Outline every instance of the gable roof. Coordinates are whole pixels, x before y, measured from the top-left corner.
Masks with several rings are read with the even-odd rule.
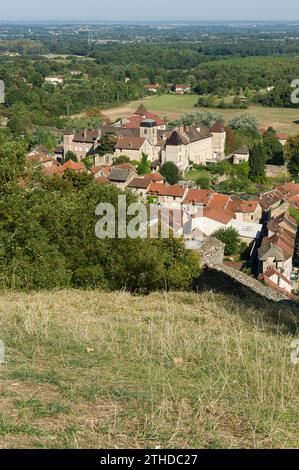
[[[115,182],[126,182],[128,178],[130,175],[130,171],[126,169],[114,168],[113,168],[108,177],[109,180]]]
[[[142,178],[134,178],[130,183],[128,186],[129,188],[140,189],[148,189],[149,185],[151,184],[150,180]]]
[[[232,211],[236,213],[254,213],[259,205],[259,201],[257,200],[252,200],[248,201],[242,200],[233,200],[228,202],[227,208]]]
[[[287,197],[292,195],[293,196],[297,194],[299,194],[299,185],[298,183],[290,182],[278,187],[277,190],[284,194]]]
[[[136,173],[136,171],[135,167],[128,162],[127,163],[119,164],[118,164],[112,167],[118,169],[123,169],[131,171],[129,172],[135,171]]]
[[[185,193],[186,189],[183,186],[179,185],[166,185],[162,183],[154,183],[152,182],[148,188],[148,192],[159,196],[181,197],[183,197]]]
[[[274,189],[274,190],[264,194],[259,201],[261,206],[262,206],[263,210],[268,210],[275,204],[284,200],[284,196],[278,189]]]
[[[100,137],[99,130],[100,129],[95,129],[91,130],[85,130],[78,133],[74,136],[73,142],[91,143],[92,144]]]
[[[101,165],[102,166],[98,166],[91,168],[91,172],[95,175],[101,171],[103,173],[107,176],[109,175],[112,170],[112,168],[111,166],[107,166]]]
[[[204,209],[203,214],[204,217],[208,218],[223,224],[223,225],[227,225],[227,223],[231,221],[234,217],[234,214],[230,211],[225,209],[215,208],[211,208],[207,207],[209,208]]]
[[[207,206],[212,196],[212,195],[216,193],[212,190],[191,189],[190,189],[184,199],[184,204],[196,204],[200,205]]]
[[[166,141],[166,146],[177,146],[186,145],[189,143],[187,138],[181,135],[178,131],[174,130]]]
[[[86,168],[83,164],[79,162],[74,162],[73,160],[69,160],[61,166],[58,171],[59,171],[60,174],[64,173],[67,169],[74,171],[85,171],[86,169]]]
[[[136,111],[135,110],[135,115],[144,116],[148,113],[148,112],[144,105],[142,104],[140,104],[140,105]]]
[[[214,193],[208,203],[208,207],[210,208],[227,209],[228,207],[228,205],[231,200],[230,196],[222,194],[216,193]]]
[[[118,139],[116,146],[117,149],[134,150],[140,150],[144,144],[146,139],[145,138],[137,137],[122,137]]]

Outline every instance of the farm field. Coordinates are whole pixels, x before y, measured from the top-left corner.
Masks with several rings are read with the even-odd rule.
[[[129,115],[136,110],[140,103],[144,103],[148,110],[156,113],[162,117],[166,116],[171,119],[177,118],[186,113],[199,111],[208,112],[209,108],[194,107],[199,97],[196,95],[162,95],[160,96],[147,98],[141,101],[134,101],[121,106],[118,108],[113,108],[102,111],[104,114],[112,120],[116,119],[117,117]],[[292,135],[299,132],[299,109],[283,108],[270,108],[259,106],[252,106],[246,110],[220,110],[210,109],[212,111],[220,112],[224,117],[227,124],[232,117],[245,113],[249,113],[255,115],[259,122],[260,127],[267,127],[272,126],[280,132],[284,132]],[[295,121],[298,121],[297,125]]]

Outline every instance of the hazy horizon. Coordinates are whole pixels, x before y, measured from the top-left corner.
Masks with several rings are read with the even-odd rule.
[[[125,2],[118,0],[113,1],[107,0],[85,0],[83,9],[80,3],[77,9],[75,0],[52,0],[48,5],[37,0],[11,0],[1,6],[1,13],[0,22],[9,21],[15,22],[22,21],[80,21],[101,22],[105,21],[122,22],[139,21],[143,22],[150,21],[171,21],[182,22],[186,21],[201,22],[235,21],[260,22],[268,21],[272,22],[299,21],[299,3],[294,0],[285,0],[283,4],[279,3],[275,4],[270,0],[253,0],[249,3],[241,4],[239,0],[228,0],[224,2],[220,0],[214,0],[211,13],[210,5],[206,2],[195,0],[186,0],[181,8],[182,3],[177,0],[151,0],[151,2],[141,4],[140,0],[129,0]]]

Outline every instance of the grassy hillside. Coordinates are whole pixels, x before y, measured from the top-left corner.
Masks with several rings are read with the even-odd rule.
[[[134,297],[126,293],[105,294],[98,292],[63,291],[51,293],[26,294],[8,293],[1,297],[0,311],[1,337],[7,344],[8,364],[0,367],[0,425],[1,447],[75,448],[152,447],[159,445],[166,448],[185,447],[221,448],[226,447],[299,447],[299,366],[292,365],[290,360],[291,342],[294,338],[297,326],[295,318],[282,307],[265,304],[260,310],[230,298],[212,293],[194,294],[153,294],[148,297]]]
[[[245,113],[249,113],[256,116],[261,127],[267,127],[272,126],[280,132],[285,132],[296,135],[299,131],[299,126],[295,121],[299,121],[299,110],[288,108],[271,108],[259,106],[250,106],[249,109],[243,110],[199,108],[194,107],[198,100],[198,95],[163,95],[155,97],[148,98],[139,102],[135,101],[119,108],[114,108],[103,112],[113,120],[120,116],[132,114],[143,101],[149,111],[157,113],[162,117],[177,118],[186,113],[199,111],[206,112],[210,110],[223,114],[226,124],[235,116]]]

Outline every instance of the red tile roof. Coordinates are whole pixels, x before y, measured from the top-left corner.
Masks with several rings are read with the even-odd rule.
[[[154,194],[160,196],[183,197],[185,193],[186,189],[183,186],[179,185],[167,185],[160,183],[154,183],[152,182],[149,187],[148,190],[149,193]]]
[[[95,175],[101,171],[107,176],[109,175],[112,170],[112,168],[111,166],[107,166],[101,165],[102,166],[98,166],[91,168],[91,172]]]
[[[184,204],[196,204],[200,205],[207,206],[210,200],[215,193],[213,190],[212,190],[191,189],[190,189],[187,194],[184,200]]]
[[[111,168],[122,169],[123,169],[131,171],[136,171],[135,167],[129,163],[124,163],[122,164],[115,165]]]
[[[84,171],[86,170],[85,166],[81,163],[79,162],[75,162],[71,160],[69,160],[61,166],[58,171],[59,171],[60,174],[64,173],[65,171],[69,169],[73,171]]]
[[[243,201],[237,200],[233,200],[228,203],[227,208],[232,211],[236,213],[254,213],[259,205],[259,201],[257,200],[246,201],[242,200]]]
[[[208,207],[211,208],[227,209],[229,203],[231,199],[230,196],[217,193],[214,193],[208,203]]]
[[[164,177],[159,173],[148,173],[150,174],[145,174],[141,175],[143,179],[144,178],[147,179],[153,182],[162,182],[164,181]]]
[[[225,209],[215,208],[205,208],[203,212],[203,216],[223,224],[223,225],[227,225],[228,221],[229,222],[234,218],[234,214],[230,211]]]
[[[277,188],[277,190],[284,194],[287,197],[291,197],[297,194],[299,194],[299,184],[297,183],[289,182],[291,183],[287,183]]]

